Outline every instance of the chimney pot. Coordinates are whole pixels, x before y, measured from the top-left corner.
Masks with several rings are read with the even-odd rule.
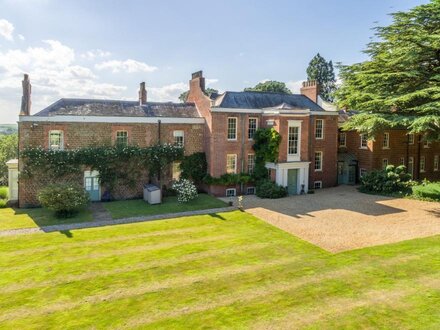
[[[28,74],[24,74],[24,78],[22,82],[22,86],[23,92],[21,104],[20,116],[28,116],[30,115],[31,107],[31,86]]]
[[[316,80],[311,80],[309,81],[304,81],[302,84],[302,89],[301,87],[300,92],[303,96],[304,95],[310,99],[317,104],[319,92],[319,88],[318,84]]]
[[[201,92],[205,92],[205,79],[203,76],[203,71],[202,70],[192,73],[192,78],[190,82],[190,90],[196,87],[197,88],[199,88],[203,91]]]
[[[141,82],[140,84],[139,95],[139,105],[145,105],[147,102],[147,90],[146,92],[145,82]]]

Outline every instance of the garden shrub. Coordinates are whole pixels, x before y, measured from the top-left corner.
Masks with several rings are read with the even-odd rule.
[[[405,166],[401,165],[397,167],[393,165],[388,165],[385,170],[373,171],[368,173],[361,178],[361,191],[368,192],[380,193],[385,194],[407,194],[411,192],[411,186],[414,184],[411,180],[411,175],[407,173]]]
[[[177,196],[177,199],[179,203],[185,203],[190,201],[197,197],[197,195],[198,195],[196,186],[190,180],[181,178],[183,179],[181,179],[173,183],[172,188],[176,192]]]
[[[9,205],[6,204],[8,203],[7,199],[0,199],[0,208],[5,208]]]
[[[87,206],[89,202],[89,198],[88,194],[81,186],[72,184],[53,184],[55,185],[50,185],[40,191],[38,195],[38,198],[42,206],[50,210],[54,211],[56,216],[62,218],[71,217]]]
[[[204,179],[207,174],[207,163],[206,156],[204,152],[200,152],[185,156],[184,156],[180,164],[181,173],[181,177],[186,179],[190,179],[197,183],[201,183]]]
[[[0,187],[0,199],[8,199],[8,187]]]
[[[432,200],[436,200],[440,201],[440,182],[436,182],[432,183],[428,182],[423,182],[422,184],[412,187],[413,194],[416,198]]]
[[[267,198],[272,199],[281,198],[287,196],[287,189],[269,180],[260,180],[257,184],[256,191],[256,195],[261,198]]]

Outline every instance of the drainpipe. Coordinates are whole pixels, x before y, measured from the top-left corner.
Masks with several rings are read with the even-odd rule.
[[[406,158],[405,163],[406,169],[408,172],[409,158],[409,136],[407,133],[406,148]]]
[[[245,121],[244,114],[241,114],[240,116],[242,129],[241,140],[241,173],[244,173],[244,166],[245,148],[246,131],[245,128]],[[242,195],[243,193],[244,187],[244,183],[240,183],[240,189]]]
[[[161,120],[158,120],[158,144],[161,144]]]
[[[417,167],[416,165],[417,170],[416,175],[418,181],[420,178],[420,156],[421,150],[420,149],[421,142],[421,135],[418,135],[417,156]]]

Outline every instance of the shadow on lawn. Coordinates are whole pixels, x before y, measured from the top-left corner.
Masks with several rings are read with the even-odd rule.
[[[296,218],[315,217],[314,212],[329,210],[342,209],[356,213],[372,216],[378,216],[406,212],[406,210],[397,208],[383,204],[383,202],[393,199],[388,197],[366,194],[357,191],[356,187],[350,186],[338,186],[338,187],[322,189],[313,194],[297,196],[292,196],[276,200],[264,199],[260,199],[254,196],[245,198],[243,202],[245,209],[262,208],[280,213]]]

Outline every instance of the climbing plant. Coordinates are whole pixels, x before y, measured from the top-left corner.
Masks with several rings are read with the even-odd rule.
[[[273,128],[260,128],[255,132],[254,137],[254,143],[253,148],[255,152],[255,166],[253,175],[256,180],[267,178],[267,170],[265,166],[265,162],[276,162],[278,158],[279,152],[279,146],[281,142],[281,135]]]
[[[21,172],[21,176],[25,178],[30,178],[36,175],[43,175],[51,179],[61,178],[67,176],[81,173],[85,167],[98,171],[100,181],[107,189],[112,190],[118,181],[122,181],[129,185],[134,185],[141,175],[143,171],[147,170],[150,178],[159,177],[160,174],[171,162],[182,159],[183,155],[183,148],[181,147],[169,144],[164,144],[143,148],[137,146],[117,147],[88,147],[77,149],[57,151],[44,149],[39,147],[35,148],[28,148],[21,152],[21,157],[24,162],[24,166]]]

